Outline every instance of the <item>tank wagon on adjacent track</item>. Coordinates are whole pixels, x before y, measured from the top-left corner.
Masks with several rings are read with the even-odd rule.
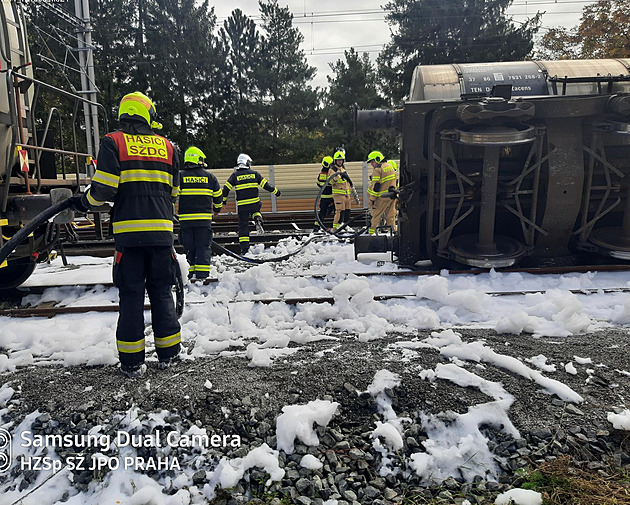
[[[397,128],[401,135],[401,193],[399,201],[399,236],[394,246],[401,264],[410,265],[429,258],[434,264],[447,266],[455,262],[481,268],[508,267],[520,261],[534,265],[584,252],[630,261],[630,59],[601,59],[418,66],[414,72],[408,101],[395,111],[357,111],[357,129]],[[358,242],[359,252],[387,248],[384,237]]]
[[[0,247],[24,225],[45,209],[68,197],[86,182],[87,165],[91,164],[93,153],[85,153],[86,135],[92,134],[81,120],[83,106],[103,108],[79,95],[62,90],[33,78],[33,74],[25,20],[19,1],[3,1],[0,10]],[[68,211],[41,226],[0,265],[0,289],[15,287],[29,277],[38,262],[48,259],[49,252],[61,238],[61,227],[73,220],[73,213]],[[104,112],[101,119],[107,124]]]

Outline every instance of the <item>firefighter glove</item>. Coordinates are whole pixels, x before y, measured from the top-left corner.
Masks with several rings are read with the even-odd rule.
[[[83,196],[82,194],[78,194],[73,196],[69,199],[71,202],[71,208],[79,212],[85,213],[89,210],[85,205],[83,202]]]

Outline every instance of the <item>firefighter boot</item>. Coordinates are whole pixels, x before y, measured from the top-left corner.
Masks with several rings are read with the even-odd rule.
[[[256,212],[253,217],[255,225],[257,232],[259,235],[263,235],[265,232],[263,226],[263,219],[261,214],[257,213]]]

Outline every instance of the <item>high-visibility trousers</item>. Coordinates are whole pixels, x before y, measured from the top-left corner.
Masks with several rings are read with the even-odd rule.
[[[335,205],[335,214],[333,222],[333,228],[339,228],[343,210],[351,210],[351,201],[349,195],[333,194],[333,198]]]
[[[370,234],[374,234],[377,227],[379,227],[383,216],[385,215],[386,225],[391,226],[395,232],[396,230],[396,200],[385,197],[380,197],[375,200],[371,207],[371,213],[372,217],[369,232]]]
[[[209,276],[211,255],[211,245],[213,234],[211,226],[203,225],[205,226],[186,226],[180,228],[179,240],[185,250],[187,260],[189,264],[189,278],[195,277],[199,279],[204,279]]]
[[[157,246],[125,247],[117,246],[113,277],[114,283],[119,291],[119,316],[116,337],[121,366],[131,366],[143,363],[145,358],[144,311],[145,289],[148,294],[151,306],[152,324],[156,350],[159,360],[166,360],[179,353],[181,339],[180,326],[176,313],[171,287],[175,281],[175,269],[179,267],[171,246]]]
[[[260,201],[252,204],[242,205],[237,207],[238,223],[238,230],[240,249],[241,255],[247,253],[250,245],[249,226],[250,217],[262,216],[260,212],[262,205]]]

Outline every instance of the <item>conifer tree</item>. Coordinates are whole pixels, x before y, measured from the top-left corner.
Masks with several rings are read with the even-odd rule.
[[[516,26],[505,13],[513,0],[401,0],[390,0],[384,7],[387,12],[386,18],[393,30],[392,39],[379,56],[378,61],[384,93],[396,105],[408,92],[414,68],[418,65],[429,65],[451,63],[506,61],[522,60],[530,54],[533,46],[533,37],[540,26],[540,13],[521,24]]]

